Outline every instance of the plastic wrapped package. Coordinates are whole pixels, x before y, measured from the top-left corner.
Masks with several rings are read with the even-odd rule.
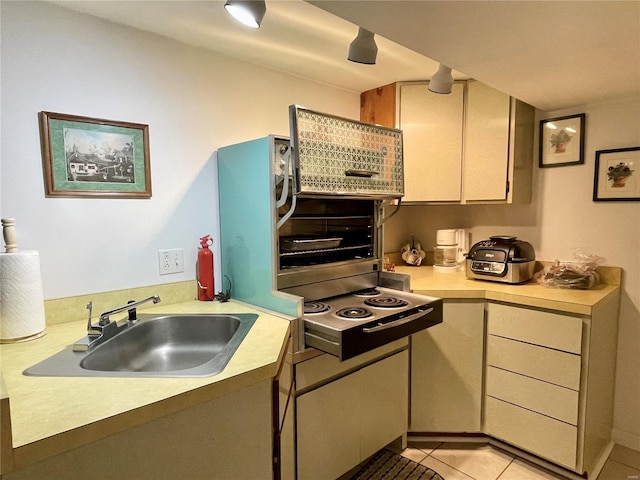
[[[593,288],[599,284],[599,276],[596,270],[606,259],[592,254],[586,254],[580,249],[573,250],[574,261],[562,261],[556,260],[554,265],[548,266],[535,274],[534,278],[541,286],[556,288],[585,289],[589,289]]]

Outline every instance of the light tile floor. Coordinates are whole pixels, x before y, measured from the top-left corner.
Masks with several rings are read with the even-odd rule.
[[[403,451],[402,455],[426,466],[436,471],[446,480],[564,480],[564,477],[535,465],[514,455],[487,444],[475,443],[455,443],[423,442],[411,441],[408,448]],[[640,452],[616,445],[614,449],[597,480],[640,480]]]

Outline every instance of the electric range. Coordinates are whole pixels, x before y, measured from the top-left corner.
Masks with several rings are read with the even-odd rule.
[[[318,300],[305,302],[303,316],[305,344],[339,357],[342,361],[442,322],[442,299],[378,286],[346,294]]]

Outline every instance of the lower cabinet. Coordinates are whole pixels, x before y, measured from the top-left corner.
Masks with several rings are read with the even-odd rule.
[[[484,431],[489,435],[581,474],[591,474],[604,460],[611,445],[618,306],[618,296],[612,295],[593,308],[591,315],[579,315],[490,302],[487,307],[487,324]]]
[[[484,332],[484,301],[445,301],[443,308],[443,322],[411,336],[411,406],[409,431],[414,432],[437,432],[442,433],[481,432]]]
[[[488,396],[486,403],[486,433],[494,437],[502,440],[573,470],[576,464],[577,442],[577,427],[513,404]]]
[[[405,434],[407,430],[408,388],[408,351],[403,350],[338,378],[297,396],[296,401],[297,447],[297,471],[299,480],[334,480],[354,467],[381,448]]]
[[[273,479],[272,380],[265,380],[260,382],[125,430],[2,475],[2,480],[61,479],[67,480],[130,479],[174,480],[181,479]]]
[[[571,469],[576,468],[578,449],[578,415],[582,360],[582,318],[548,312],[496,304],[488,304],[485,432]]]
[[[619,293],[614,292],[581,314],[492,301],[444,300],[444,322],[411,337],[411,380],[410,433],[482,433],[587,477],[599,472],[612,446],[613,409]]]

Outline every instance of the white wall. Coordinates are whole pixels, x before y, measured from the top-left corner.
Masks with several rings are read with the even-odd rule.
[[[1,2],[2,103],[1,148],[1,217],[16,217],[19,248],[39,250],[45,299],[194,279],[198,237],[213,234],[215,253],[219,255],[217,215],[217,184],[214,152],[222,146],[271,134],[288,135],[288,106],[293,103],[351,118],[359,118],[359,95],[262,68],[45,3],[33,2]],[[149,124],[153,198],[145,200],[66,198],[45,198],[38,126],[39,110]],[[184,248],[185,274],[158,276],[157,249]]]
[[[538,112],[538,120],[586,112],[585,135],[585,163],[581,165],[539,169],[535,147],[533,199],[529,205],[480,206],[476,205],[452,206],[404,206],[385,228],[385,252],[396,252],[414,235],[428,251],[434,247],[436,229],[460,227],[470,229],[473,244],[492,235],[514,235],[533,244],[537,259],[552,261],[556,259],[567,260],[572,258],[571,250],[577,248],[606,258],[605,265],[623,267],[623,280],[620,313],[615,404],[614,439],[619,443],[640,450],[640,345],[640,202],[592,202],[595,161],[595,154],[597,150],[640,146],[640,98],[628,98],[621,101],[581,106],[568,110],[549,112]],[[640,175],[640,164],[635,174]]]

